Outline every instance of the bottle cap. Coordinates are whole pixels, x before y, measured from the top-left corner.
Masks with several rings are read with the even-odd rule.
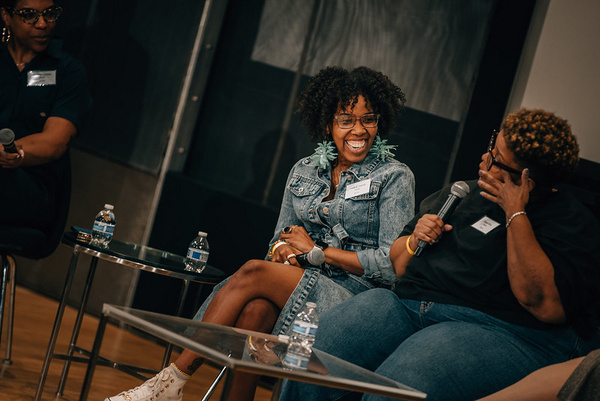
[[[198,235],[201,236],[207,237],[207,233],[202,231],[200,231],[199,230]]]
[[[114,206],[111,204],[105,204],[104,207],[105,209],[112,210],[114,209]]]

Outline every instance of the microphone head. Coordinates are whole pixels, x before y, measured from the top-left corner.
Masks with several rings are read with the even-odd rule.
[[[316,252],[314,247],[312,250],[306,253],[302,254],[296,255],[296,259],[302,267],[309,265],[318,266],[322,265],[325,261],[325,257],[323,251],[317,248]]]
[[[311,250],[308,254],[308,259],[311,265],[315,266],[319,266],[323,264],[325,261],[325,257],[323,251],[317,252],[313,252],[313,250]]]
[[[456,181],[452,186],[450,192],[454,195],[461,199],[465,197],[470,191],[470,189],[467,183],[463,181]]]
[[[14,132],[10,129],[9,128],[5,128],[0,130],[0,143],[3,145],[8,145],[12,142],[14,141],[15,136]]]

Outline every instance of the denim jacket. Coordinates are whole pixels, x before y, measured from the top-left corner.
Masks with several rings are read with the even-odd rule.
[[[391,158],[382,161],[370,152],[362,162],[354,164],[346,171],[342,172],[336,194],[332,200],[323,202],[331,190],[331,166],[320,170],[310,157],[299,160],[289,173],[278,220],[270,246],[277,240],[283,227],[291,225],[303,226],[314,241],[321,240],[336,248],[356,252],[364,271],[362,278],[373,284],[388,286],[397,280],[389,256],[390,247],[405,225],[414,216],[414,176],[408,166]],[[340,273],[351,274],[338,267],[327,265],[330,274]],[[364,185],[362,190],[358,189],[356,183],[370,181],[370,185]]]

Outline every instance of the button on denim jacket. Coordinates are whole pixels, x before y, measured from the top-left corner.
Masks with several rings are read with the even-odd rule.
[[[291,225],[303,226],[314,241],[321,240],[336,248],[356,252],[364,271],[361,280],[366,280],[368,285],[388,286],[397,280],[389,256],[390,247],[405,225],[414,216],[414,176],[408,166],[391,158],[382,161],[370,152],[362,162],[354,164],[346,171],[342,172],[337,192],[332,200],[323,202],[331,190],[331,164],[325,169],[319,169],[310,157],[303,158],[294,165],[288,177],[277,224],[270,245],[277,240],[283,227]],[[358,191],[354,197],[351,185],[365,180],[371,180],[367,190]],[[327,265],[325,269],[329,275],[350,274],[338,267]]]

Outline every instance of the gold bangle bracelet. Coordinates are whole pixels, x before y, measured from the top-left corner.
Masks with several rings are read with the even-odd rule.
[[[268,259],[271,260],[273,256],[276,249],[280,246],[284,244],[287,244],[287,241],[283,240],[277,240],[271,247],[269,250],[268,255]]]
[[[410,247],[409,242],[412,235],[408,236],[406,243],[406,247],[408,252],[411,256],[415,254],[415,250],[414,252]]]

